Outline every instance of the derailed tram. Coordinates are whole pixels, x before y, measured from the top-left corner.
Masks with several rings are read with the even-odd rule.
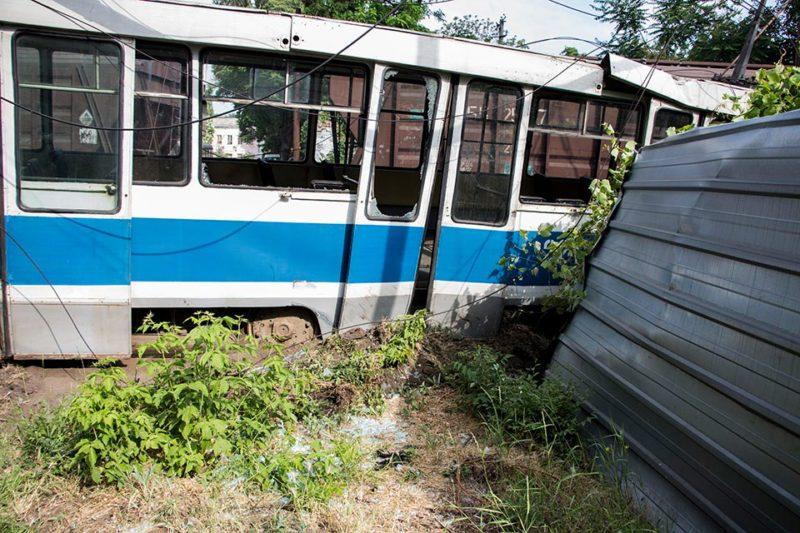
[[[425,307],[433,320],[473,337],[493,334],[506,307],[532,304],[553,289],[545,275],[510,284],[498,263],[524,229],[533,232],[546,221],[562,231],[578,221],[592,179],[606,176],[610,163],[603,123],[611,124],[621,137],[646,145],[664,138],[669,127],[705,126],[732,113],[726,94],[741,96],[742,89],[711,81],[680,78],[619,56],[607,55],[600,61],[550,56],[501,46],[363,24],[235,8],[126,0],[108,4],[63,0],[49,8],[26,0],[5,0],[0,35],[3,193],[2,212],[3,346],[7,357],[130,356],[133,331],[148,311],[175,320],[201,308],[246,315],[257,334],[300,339],[361,326]]]

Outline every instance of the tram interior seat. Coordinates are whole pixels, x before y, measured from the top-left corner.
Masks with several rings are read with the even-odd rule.
[[[376,168],[372,194],[375,200],[375,206],[381,215],[395,217],[403,217],[410,216],[414,211],[419,200],[421,184],[420,177],[420,171],[415,169]]]
[[[523,175],[521,183],[520,196],[523,202],[532,203],[540,202],[545,203],[560,203],[573,204],[587,202],[590,196],[589,186],[592,180],[590,177],[584,176],[577,178],[566,178],[548,177],[537,173],[533,175]]]
[[[337,166],[327,163],[292,163],[272,161],[265,159],[245,159],[203,158],[204,172],[204,180],[213,185],[255,187],[272,187],[292,189],[339,190],[355,191],[358,179],[359,166]]]
[[[43,147],[37,150],[21,150],[22,177],[41,178],[54,178],[69,181],[81,181],[112,182],[116,180],[115,172],[118,159],[117,154],[68,151],[56,148]]]

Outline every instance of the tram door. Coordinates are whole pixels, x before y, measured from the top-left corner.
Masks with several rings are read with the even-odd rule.
[[[123,63],[133,64],[133,50],[111,41],[38,34],[2,32],[2,89],[4,97],[36,111],[41,115],[2,102],[3,131],[4,227],[11,348],[13,356],[90,356],[129,355],[130,351],[130,152],[131,134],[117,129],[131,123],[132,101],[124,97],[124,87],[132,87],[131,69],[122,69]]]
[[[449,81],[447,75],[436,75],[414,70],[376,65],[371,90],[370,107],[366,128],[364,152],[344,293],[338,322],[341,329],[369,324],[408,312],[410,306],[431,198],[445,112]]]
[[[530,97],[525,98],[521,87],[500,82],[476,79],[461,80],[457,90],[453,116],[452,140],[449,147],[442,206],[435,249],[431,288],[428,298],[428,310],[436,322],[455,329],[468,336],[485,336],[493,334],[499,326],[504,304],[504,287],[508,282],[507,275],[497,262],[511,250],[516,234],[512,199],[518,197],[519,187],[519,170],[524,154],[525,130],[521,127],[521,118],[529,115]]]

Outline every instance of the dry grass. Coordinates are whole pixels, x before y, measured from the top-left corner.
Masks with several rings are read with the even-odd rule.
[[[23,465],[13,423],[22,406],[31,404],[31,389],[46,383],[28,368],[10,366],[0,369],[0,433],[0,498],[5,485],[13,496],[0,501],[0,532],[13,523],[39,532],[122,531],[141,533],[167,531],[252,531],[257,530],[373,532],[504,530],[486,525],[485,510],[498,505],[498,497],[516,480],[530,478],[547,492],[558,486],[550,501],[554,511],[564,508],[576,509],[569,525],[559,522],[555,530],[595,529],[603,522],[598,510],[621,505],[612,492],[596,475],[571,476],[570,465],[555,459],[542,449],[499,443],[478,419],[460,409],[458,393],[446,386],[432,385],[442,368],[464,350],[475,346],[473,341],[456,340],[438,331],[427,336],[415,370],[407,381],[415,385],[389,397],[382,415],[369,418],[379,427],[392,428],[379,434],[359,436],[365,456],[364,473],[341,494],[325,504],[315,504],[303,510],[292,510],[278,494],[250,489],[241,481],[210,481],[168,478],[149,472],[138,472],[122,488],[82,486],[77,479],[53,476],[44,465]],[[408,374],[406,369],[387,372],[389,389],[398,389]],[[524,331],[512,332],[528,350],[533,343],[540,349],[544,341]],[[377,467],[377,451],[396,453],[400,463]],[[367,336],[341,346],[343,350],[374,343],[376,338]],[[497,342],[513,350],[510,334]],[[547,520],[563,520],[557,512],[547,515]],[[533,360],[523,351],[517,359],[523,362]],[[341,431],[349,431],[345,420]]]

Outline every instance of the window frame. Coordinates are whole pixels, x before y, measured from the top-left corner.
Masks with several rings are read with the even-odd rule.
[[[376,153],[373,145],[373,164],[370,170],[369,180],[365,205],[365,216],[368,220],[412,223],[417,221],[422,211],[421,204],[424,192],[426,175],[429,167],[433,133],[431,128],[436,126],[436,111],[440,102],[442,90],[442,78],[439,73],[410,68],[387,66],[384,74],[392,70],[398,72],[400,79],[410,74],[419,76],[422,80],[426,77],[435,78],[437,83],[436,97],[431,110],[431,117],[432,127],[424,129],[421,151],[420,163],[416,168],[404,167],[387,167],[374,164]],[[373,197],[375,173],[378,169],[383,170],[418,171],[420,176],[420,192],[416,208],[413,217],[409,218],[387,215],[375,215],[370,213],[370,203]],[[377,122],[374,134],[374,141],[377,142],[379,123]],[[379,103],[378,115],[379,117],[383,103],[383,97]],[[434,194],[432,188],[430,194]],[[443,135],[440,142],[444,140]]]
[[[209,53],[217,53],[256,57],[260,58],[285,60],[287,64],[292,62],[309,65],[311,69],[320,64],[322,60],[312,56],[266,52],[237,48],[206,47],[199,50],[197,54],[199,73],[196,94],[194,94],[198,100],[199,114],[202,119],[204,112],[203,108],[204,96],[203,92],[204,74],[204,68]],[[201,145],[197,165],[199,182],[203,187],[216,188],[250,190],[285,191],[344,194],[356,197],[357,189],[353,191],[346,189],[317,189],[305,187],[290,187],[214,184],[203,178],[204,158]],[[346,61],[340,62],[334,61],[325,66],[352,68],[362,68],[364,73],[363,106],[363,122],[362,131],[366,133],[366,124],[368,117],[370,102],[370,90],[373,71],[372,64],[361,61]],[[316,143],[317,127],[313,128],[313,144],[309,118],[309,134],[306,140],[306,156],[303,161],[279,161],[283,165],[314,167],[322,166],[322,163],[316,162],[313,153]],[[241,158],[220,157],[215,159],[226,161],[248,161]],[[302,107],[306,104],[297,104]]]
[[[420,78],[428,77],[437,79],[437,93],[432,112],[435,114],[435,110],[438,103],[441,90],[441,75],[417,69],[387,67],[387,71],[393,70],[399,73],[398,80],[401,83],[417,74]],[[413,167],[400,167],[388,165],[375,165],[375,169],[404,170],[408,171],[413,170],[421,171],[427,159],[422,156],[417,166]],[[429,129],[425,128],[423,131],[423,139],[420,153],[424,153],[429,146],[432,135]],[[412,113],[400,111],[401,112],[394,111],[395,113],[403,115],[422,116],[422,120],[427,121],[424,111],[421,113]],[[382,111],[383,100],[381,101],[381,106],[378,110],[379,118]],[[435,122],[435,116],[431,120]]]
[[[499,83],[495,80],[480,78],[473,78],[468,82],[464,96],[458,157],[455,163],[456,167],[453,193],[451,198],[450,217],[452,221],[461,224],[467,224],[494,227],[502,227],[508,224],[511,212],[511,203],[513,199],[514,179],[517,164],[518,146],[520,131],[524,117],[522,115],[524,99],[526,95],[522,85],[511,83]],[[504,207],[504,215],[499,222],[489,222],[459,219],[456,215],[455,203],[461,185],[460,174],[461,156],[463,151],[469,102],[469,96],[470,88],[476,83],[485,83],[488,87],[486,93],[495,88],[514,90],[517,94],[515,102],[517,112],[512,145],[511,166],[508,177],[509,181],[509,188]],[[479,153],[481,153],[484,141],[482,132]],[[480,169],[480,158],[477,173],[471,173],[476,176],[481,174]],[[485,131],[485,123],[486,119],[485,114],[482,120],[483,124],[482,131]]]
[[[653,126],[650,133],[650,144],[666,139],[670,135],[665,135],[662,137],[655,138],[655,129],[658,115],[663,112],[669,113],[675,115],[685,115],[689,117],[690,121],[685,125],[695,124],[695,116],[693,112],[681,109],[679,109],[667,106],[660,106],[653,114],[653,119],[652,124]],[[667,126],[671,128],[676,126]]]
[[[547,92],[535,97],[531,105],[531,119],[536,115],[539,101],[543,99],[571,101],[581,103],[583,107],[583,122],[579,131],[534,126],[528,125],[525,144],[524,164],[521,175],[521,180],[525,178],[533,178],[536,174],[528,174],[528,163],[533,145],[533,135],[538,132],[550,135],[559,135],[565,137],[572,137],[602,141],[609,141],[613,136],[588,132],[589,108],[591,104],[606,106],[610,105],[626,109],[635,102],[621,99],[592,97],[588,96],[584,99],[578,98],[573,95]],[[576,207],[586,205],[585,201],[576,199],[572,202],[538,201],[526,196],[522,196],[520,187],[520,193],[518,197],[519,202],[526,205],[542,205]],[[640,101],[631,110],[638,110],[638,118],[634,135],[620,135],[620,139],[634,140],[638,143],[642,136],[643,129],[647,121],[643,119],[644,108]]]
[[[17,70],[17,52],[19,39],[27,36],[31,36],[49,39],[80,41],[91,43],[98,42],[114,46],[119,53],[118,57],[120,71],[117,87],[118,107],[117,156],[117,170],[115,182],[116,189],[115,196],[116,201],[114,210],[58,208],[35,208],[24,205],[21,198],[22,194],[20,165],[22,161],[21,155],[20,136],[18,132],[20,112],[30,113],[16,106],[14,114],[14,150],[15,194],[16,206],[21,212],[42,213],[83,213],[88,214],[115,215],[121,213],[123,205],[122,198],[123,175],[124,171],[123,160],[124,141],[123,143],[125,109],[124,86],[125,52],[122,44],[113,39],[104,38],[86,34],[77,33],[24,30],[13,33],[11,45],[11,78],[13,85],[14,102],[20,101],[19,96],[20,83]],[[45,149],[43,141],[38,151]],[[36,115],[42,121],[47,120],[40,115]],[[78,181],[73,183],[90,183]],[[52,91],[58,89],[45,89]]]
[[[195,94],[194,93],[195,79],[192,73],[193,54],[190,47],[182,44],[142,40],[144,41],[135,40],[134,58],[140,47],[159,60],[164,60],[158,54],[154,54],[149,50],[159,48],[176,51],[181,50],[185,52],[186,63],[183,68],[184,82],[186,86],[186,95],[184,101],[184,117],[182,122],[191,122],[181,127],[182,140],[181,153],[178,157],[184,160],[183,176],[182,180],[173,182],[159,181],[149,181],[135,180],[132,165],[131,176],[132,184],[137,185],[161,187],[182,187],[187,185],[191,180],[193,138],[192,127],[192,106]],[[135,101],[137,91],[135,87],[136,68],[134,63],[132,96]],[[132,149],[131,161],[133,166],[136,156]],[[135,125],[135,106],[131,116]],[[131,133],[135,135],[135,131]]]

